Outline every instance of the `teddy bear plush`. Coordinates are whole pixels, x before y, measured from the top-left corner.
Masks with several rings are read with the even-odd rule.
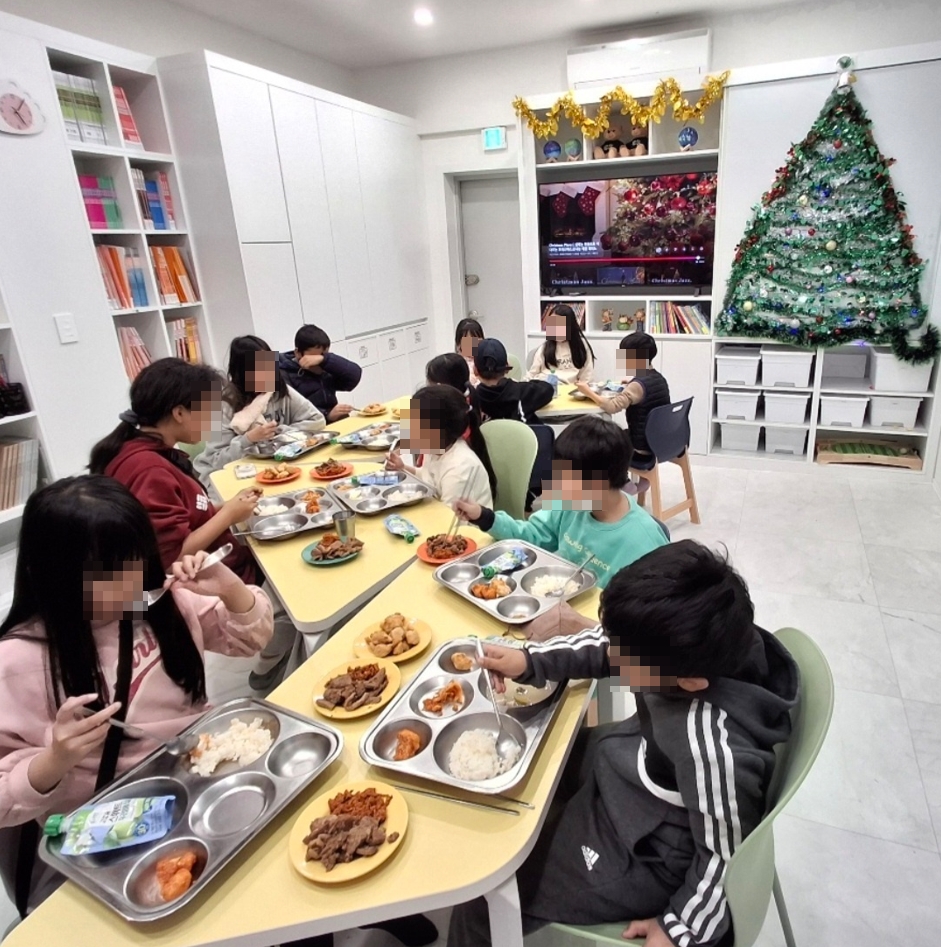
[[[621,157],[634,156],[642,156],[648,153],[649,146],[648,127],[641,125],[634,125],[631,129],[631,139],[620,149]]]
[[[593,154],[596,159],[621,157],[625,144],[620,138],[620,127],[615,124],[611,124],[604,132],[601,141],[594,146]]]

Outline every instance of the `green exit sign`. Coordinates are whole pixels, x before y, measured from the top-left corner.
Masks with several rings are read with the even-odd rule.
[[[507,149],[506,129],[504,126],[496,126],[482,129],[481,136],[484,152],[502,150]]]

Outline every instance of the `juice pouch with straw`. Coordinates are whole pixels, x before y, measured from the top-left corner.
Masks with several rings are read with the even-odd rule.
[[[358,475],[353,478],[354,484],[360,486],[392,486],[397,485],[400,481],[399,475],[394,472],[377,472]]]
[[[172,812],[175,796],[162,796],[121,799],[80,808],[68,815],[52,815],[45,821],[44,832],[46,836],[66,835],[61,852],[65,855],[84,855],[130,847],[161,838],[169,832],[172,826]]]
[[[485,579],[491,579],[498,574],[511,572],[518,568],[526,562],[527,554],[525,550],[519,547],[513,547],[480,569]]]

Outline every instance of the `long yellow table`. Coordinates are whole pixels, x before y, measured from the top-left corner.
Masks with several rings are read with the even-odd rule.
[[[326,426],[328,430],[335,431],[341,436],[351,433],[374,423],[383,422],[396,422],[391,409],[408,407],[410,396],[406,395],[383,403],[389,408],[384,414],[374,417],[354,415],[337,422],[328,422]],[[329,457],[345,462],[381,457],[383,454],[360,447],[344,447],[339,444],[319,449],[302,458],[303,462],[321,463]]]
[[[553,417],[563,416],[601,414],[601,409],[590,399],[577,399],[571,397],[571,393],[576,390],[574,385],[559,384],[556,395],[551,402],[537,411],[537,415],[542,419],[551,423]]]
[[[489,898],[494,944],[504,947],[523,947],[515,872],[535,843],[590,695],[589,684],[572,685],[525,781],[511,795],[533,804],[534,810],[521,809],[518,817],[406,793],[411,819],[402,847],[389,862],[358,881],[338,886],[318,886],[298,876],[289,863],[287,841],[292,824],[304,806],[321,793],[346,782],[370,779],[409,783],[363,763],[357,745],[375,717],[333,723],[345,738],[341,756],[311,788],[242,852],[237,863],[226,869],[200,898],[170,919],[140,926],[129,925],[75,885],[68,882],[8,937],[7,946],[19,947],[139,945],[143,947],[261,947],[463,902],[483,894]],[[352,657],[352,643],[361,629],[397,610],[427,621],[433,629],[433,642],[426,654],[400,666],[407,682],[439,644],[458,635],[501,635],[504,626],[431,580],[432,567],[417,561],[273,693],[270,699],[283,706],[316,717],[312,702],[314,683],[324,671]],[[597,612],[597,591],[576,599],[572,604],[594,617]],[[460,796],[456,791],[417,781],[413,783]]]

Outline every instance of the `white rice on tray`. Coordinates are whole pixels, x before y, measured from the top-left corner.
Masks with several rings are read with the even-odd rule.
[[[504,759],[499,758],[496,748],[496,733],[481,729],[465,731],[455,742],[448,757],[448,769],[455,778],[476,782],[494,778],[510,770],[516,763],[522,749],[518,747]]]
[[[247,765],[262,756],[272,745],[273,739],[269,730],[264,727],[261,717],[256,717],[249,723],[237,718],[231,721],[228,729],[218,734],[204,733],[199,735],[199,744],[189,755],[191,772],[204,777],[211,776],[220,763],[232,760],[240,765]]]
[[[569,595],[574,594],[580,586],[580,584],[570,579],[565,581],[562,577],[548,575],[541,576],[534,580],[531,587],[531,593],[538,597],[546,597],[550,595],[557,594],[563,587],[564,581],[564,594]]]

